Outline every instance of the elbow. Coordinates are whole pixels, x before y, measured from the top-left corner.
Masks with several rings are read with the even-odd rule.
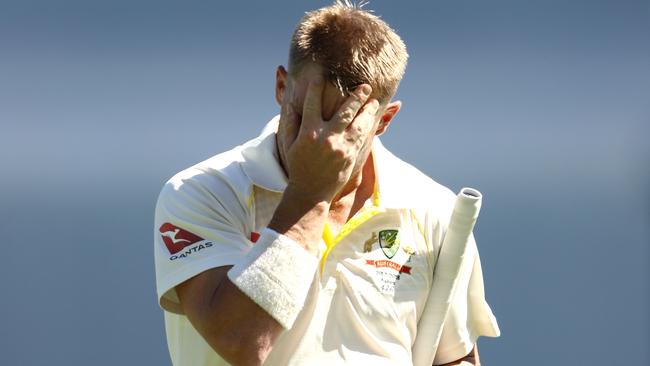
[[[252,337],[240,332],[221,332],[210,337],[210,346],[226,361],[233,366],[259,366],[263,364],[272,348],[272,344],[264,339],[264,337]]]

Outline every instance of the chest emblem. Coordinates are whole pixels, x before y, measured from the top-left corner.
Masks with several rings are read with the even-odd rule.
[[[396,254],[400,246],[399,230],[391,229],[389,230],[381,230],[378,235],[380,247],[387,258],[390,259]]]

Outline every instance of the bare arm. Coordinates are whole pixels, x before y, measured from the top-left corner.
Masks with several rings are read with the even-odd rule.
[[[291,178],[288,186],[270,224],[269,228],[287,236],[303,246],[308,251],[315,254],[329,210],[329,204],[336,193],[350,177],[350,171],[360,146],[346,131],[346,127],[356,124],[361,125],[352,132],[363,131],[375,115],[377,102],[366,104],[361,113],[357,114],[367,99],[369,93],[363,94],[360,88],[345,102],[331,121],[322,121],[320,106],[323,83],[321,79],[319,83],[310,83],[305,102],[300,132],[289,153],[288,174]],[[235,286],[226,275],[230,267],[219,267],[199,274],[176,287],[183,310],[192,324],[214,350],[232,365],[260,365],[270,352],[275,341],[283,329],[279,323]],[[283,118],[296,118],[297,114],[283,107]],[[333,132],[329,126],[343,128]]]
[[[441,366],[468,366],[472,365],[476,366],[480,366],[480,362],[477,347],[475,346],[469,354],[464,357],[460,359],[443,365],[438,365]]]
[[[184,312],[192,324],[212,348],[231,364],[238,365],[255,365],[265,358],[265,353],[271,346],[282,329],[278,323],[232,284],[225,275],[231,266],[227,266],[206,271],[184,282],[176,287]]]

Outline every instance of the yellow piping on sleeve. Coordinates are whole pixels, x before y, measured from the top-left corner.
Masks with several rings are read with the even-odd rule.
[[[411,218],[416,222],[417,226],[418,229],[424,240],[427,247],[427,249],[431,250],[429,241],[428,240],[426,235],[425,234],[424,227],[415,213],[413,209],[410,209]]]

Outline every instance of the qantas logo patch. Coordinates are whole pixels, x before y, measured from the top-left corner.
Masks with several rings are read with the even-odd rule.
[[[164,223],[159,229],[163,240],[171,255],[178,253],[186,247],[203,240],[204,239],[196,235],[174,225],[170,223]]]

